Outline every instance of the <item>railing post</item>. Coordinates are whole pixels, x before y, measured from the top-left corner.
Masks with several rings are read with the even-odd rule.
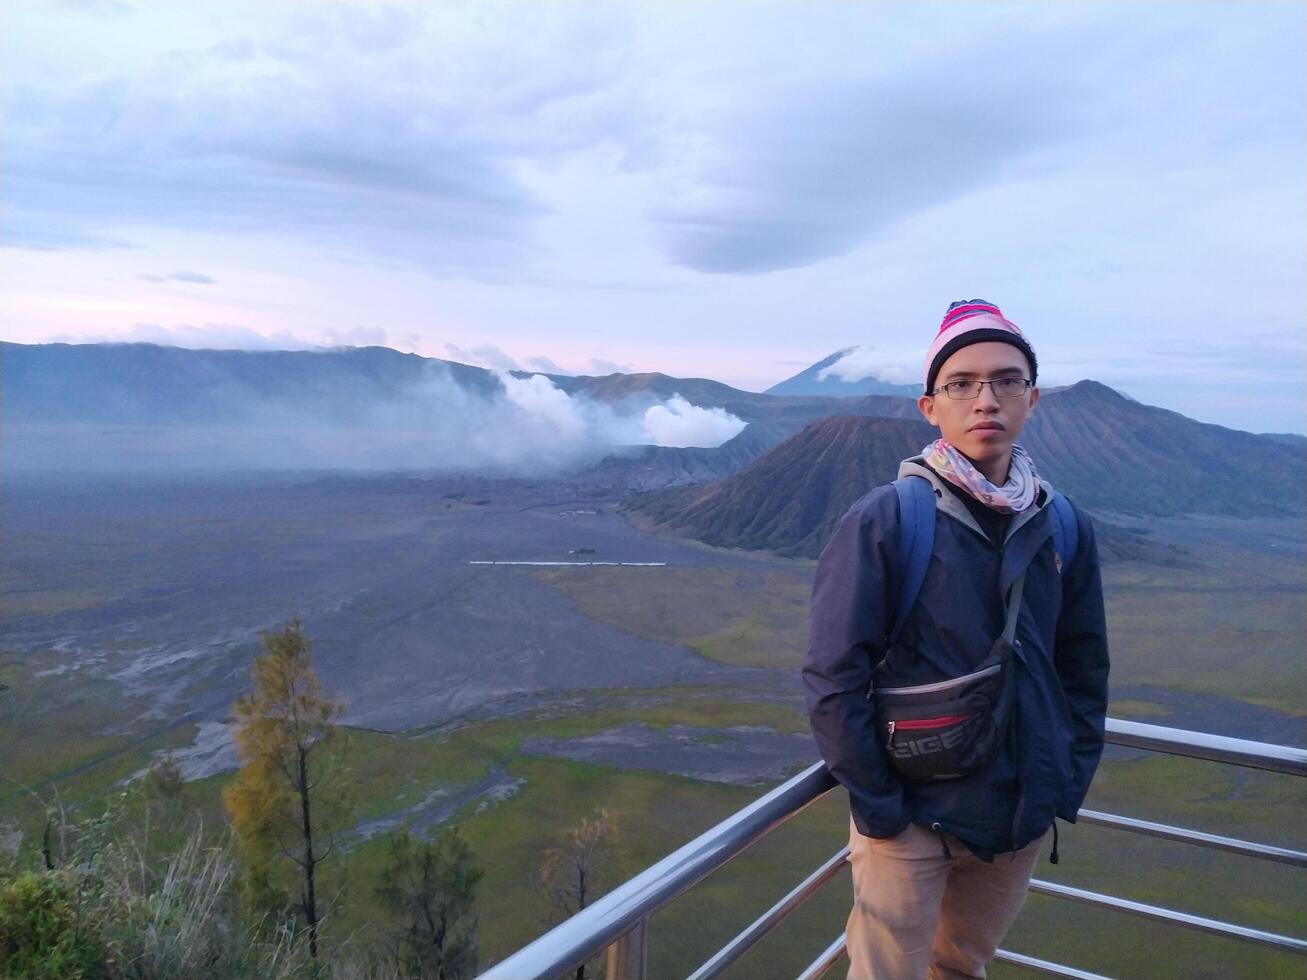
[[[646,943],[648,918],[641,918],[635,926],[607,947],[605,980],[645,980],[647,966]]]

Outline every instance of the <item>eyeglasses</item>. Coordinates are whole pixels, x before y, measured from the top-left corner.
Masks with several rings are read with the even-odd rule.
[[[933,390],[930,394],[935,395],[942,391],[952,400],[973,400],[978,398],[984,385],[989,385],[994,395],[999,398],[1012,398],[1021,396],[1034,384],[1031,380],[1018,377],[1007,377],[988,380],[960,380],[947,383]]]

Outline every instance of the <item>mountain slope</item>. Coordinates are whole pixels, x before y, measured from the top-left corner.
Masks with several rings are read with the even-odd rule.
[[[764,399],[756,393],[744,391],[710,379],[694,378],[675,378],[658,372],[599,376],[550,376],[555,385],[570,394],[582,394],[599,401],[610,403],[631,399],[645,398],[653,402],[661,402],[677,394],[696,404],[735,405],[755,405]]]
[[[597,484],[620,490],[651,490],[709,483],[742,469],[791,434],[789,430],[763,422],[752,422],[738,435],[717,448],[645,446],[632,446],[606,457],[583,474],[585,478]]]
[[[1095,381],[1083,381],[1041,399],[1020,440],[1032,455],[1042,475],[1084,506],[1145,515],[1192,513],[1270,516],[1304,514],[1304,486],[1307,481],[1307,459],[1302,451],[1273,436],[1262,436],[1196,421],[1172,411],[1140,404]]]
[[[450,378],[467,391],[488,395],[500,387],[492,372],[466,365],[402,353],[383,347],[347,348],[325,351],[192,350],[151,344],[25,345],[0,342],[0,368],[3,372],[6,422],[66,422],[133,425],[192,425],[249,421],[271,402],[308,413],[325,422],[351,420],[359,407],[391,399],[436,377]]]
[[[815,555],[842,514],[868,489],[894,478],[900,460],[917,452],[935,433],[923,420],[836,416],[815,422],[740,472],[708,486],[669,491],[637,502],[634,506],[660,524],[715,545],[772,550],[789,555]]]

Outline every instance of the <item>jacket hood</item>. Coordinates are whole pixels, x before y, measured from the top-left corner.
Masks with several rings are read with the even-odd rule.
[[[923,456],[916,456],[901,461],[897,477],[918,476],[928,479],[935,491],[937,508],[974,530],[984,538],[985,533],[965,506],[953,493],[948,491],[943,477],[925,463]],[[1053,492],[1051,484],[1041,478],[1038,482],[1042,493],[1037,497],[1035,505],[1015,514],[1007,532],[1007,538],[1011,538],[1016,531],[1048,506]]]

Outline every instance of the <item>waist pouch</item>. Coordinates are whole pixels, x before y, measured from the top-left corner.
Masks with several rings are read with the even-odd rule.
[[[1014,695],[1011,662],[1017,643],[1014,638],[1024,579],[1023,573],[1012,586],[1003,634],[995,640],[988,656],[978,669],[958,677],[927,684],[904,687],[872,688],[878,734],[891,765],[906,779],[924,782],[957,779],[991,763],[1010,728]]]

